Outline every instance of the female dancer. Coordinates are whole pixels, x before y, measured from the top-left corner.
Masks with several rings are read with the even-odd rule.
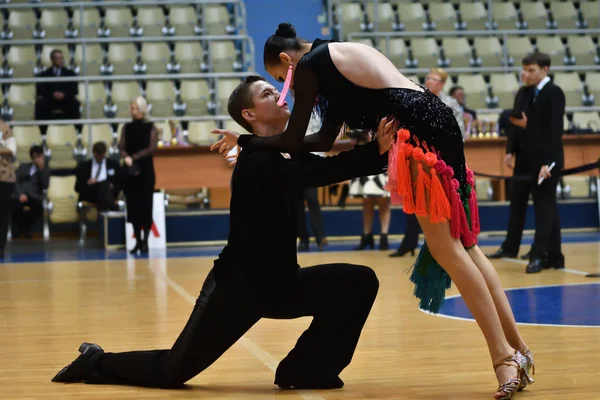
[[[425,236],[426,245],[422,247],[411,277],[415,285],[415,294],[421,301],[420,307],[431,312],[438,312],[451,278],[455,283],[486,339],[499,384],[495,399],[510,399],[516,392],[534,381],[528,375],[533,365],[532,355],[518,331],[514,317],[496,271],[476,244],[476,236],[479,230],[477,206],[475,200],[473,174],[466,168],[462,135],[452,111],[435,95],[403,76],[389,60],[375,49],[356,43],[332,43],[320,40],[309,43],[298,38],[292,25],[283,23],[264,46],[264,63],[268,73],[280,82],[285,82],[283,98],[287,88],[294,89],[295,103],[286,131],[272,137],[260,137],[223,130],[213,131],[225,136],[212,147],[220,147],[221,152],[228,151],[235,146],[273,149],[284,152],[329,150],[341,129],[366,129],[375,132],[381,117],[392,117],[402,125],[390,154],[388,187],[394,204],[403,203],[404,212],[416,214]],[[318,133],[304,137],[313,106],[322,118],[322,128]],[[252,110],[244,110],[246,117],[252,117]],[[245,120],[238,120],[239,125],[246,126]]]

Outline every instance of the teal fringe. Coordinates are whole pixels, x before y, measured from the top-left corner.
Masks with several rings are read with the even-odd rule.
[[[419,308],[434,313],[438,313],[445,298],[445,291],[451,287],[451,281],[450,277],[444,269],[438,264],[429,251],[426,242],[421,249],[414,265],[410,279],[415,285],[414,295],[420,300]]]

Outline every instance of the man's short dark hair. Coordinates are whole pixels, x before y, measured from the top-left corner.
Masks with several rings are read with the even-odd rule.
[[[92,148],[94,154],[102,155],[106,154],[107,150],[107,146],[105,142],[101,141],[94,143],[93,148],[93,150]]]
[[[456,91],[461,90],[465,91],[464,90],[462,86],[457,85],[452,87],[451,88],[449,91],[449,95],[452,96]]]
[[[53,49],[50,54],[50,59],[53,60],[55,55],[59,53],[61,54],[63,53],[62,50],[58,49]]]
[[[241,112],[245,109],[252,108],[254,105],[250,88],[253,83],[260,81],[267,81],[263,76],[252,75],[247,77],[234,89],[229,98],[227,109],[230,116],[241,126],[245,128],[248,132],[253,133],[252,126],[243,117]]]
[[[540,52],[535,52],[527,55],[523,58],[522,63],[524,66],[536,64],[541,68],[547,67],[550,68],[551,64],[551,60],[550,56],[544,53]]]
[[[43,155],[44,153],[43,147],[39,145],[35,145],[31,146],[29,153],[31,159],[33,159],[35,155]]]

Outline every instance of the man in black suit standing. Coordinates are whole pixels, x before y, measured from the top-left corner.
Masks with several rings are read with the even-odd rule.
[[[50,170],[45,163],[44,152],[42,146],[35,145],[30,148],[30,153],[31,163],[21,163],[16,172],[16,181],[13,194],[12,217],[12,221],[14,237],[18,237],[22,231],[27,239],[31,237],[30,228],[38,217],[42,215],[43,211],[43,201],[44,191],[48,189],[50,178]]]
[[[77,166],[76,177],[75,191],[79,193],[79,201],[84,201],[94,203],[99,211],[105,211],[114,209],[115,205],[115,198],[118,193],[118,188],[120,176],[120,166],[118,161],[105,158],[108,146],[103,142],[98,142],[93,145],[93,159],[82,162]]]
[[[537,273],[546,268],[564,268],[565,264],[564,256],[561,249],[561,234],[556,191],[564,163],[564,153],[562,141],[565,107],[565,97],[563,91],[549,79],[548,72],[551,64],[550,57],[546,54],[537,52],[526,56],[523,60],[523,72],[525,81],[531,84],[534,90],[529,113],[512,122],[526,130],[525,149],[525,157],[528,162],[531,181],[536,223],[535,230],[534,244],[530,253],[530,260],[526,269],[526,273]],[[554,167],[550,172],[550,167],[554,162]],[[541,185],[537,183],[542,179]]]
[[[506,133],[507,139],[505,161],[506,166],[513,169],[513,176],[531,175],[531,171],[526,149],[527,130],[522,126],[522,119],[526,120],[532,104],[535,89],[535,85],[527,74],[523,72],[522,77],[523,85],[516,94],[513,109],[507,111],[509,121],[506,127]],[[487,256],[492,259],[505,258],[513,258],[518,255],[524,228],[529,198],[534,182],[530,181],[515,180],[510,183],[510,213],[506,239],[502,244],[500,250]]]
[[[37,94],[35,108],[35,120],[41,120],[70,119],[81,119],[80,104],[77,98],[78,88],[76,81],[57,81],[55,82],[41,82],[36,85]],[[39,76],[44,78],[57,77],[74,77],[77,75],[71,70],[64,67],[64,56],[61,50],[53,49],[50,55],[52,66],[43,71]],[[40,125],[40,130],[42,135],[46,135],[47,125]],[[81,131],[81,124],[74,125],[79,133]]]

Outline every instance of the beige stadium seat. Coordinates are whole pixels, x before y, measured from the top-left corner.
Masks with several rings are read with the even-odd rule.
[[[117,117],[129,117],[129,108],[130,104],[135,98],[141,94],[141,89],[137,82],[129,81],[114,81],[112,85],[111,96],[112,101],[117,107]]]
[[[108,124],[91,124],[83,126],[82,135],[82,140],[83,146],[87,148],[97,142],[103,142],[109,147],[111,146],[113,139],[113,132],[111,126]]]
[[[481,60],[484,67],[495,67],[504,65],[504,54],[502,45],[497,37],[474,37],[474,47],[478,56]]]
[[[400,21],[404,24],[405,31],[423,31],[423,25],[426,20],[425,15],[425,11],[421,3],[412,3],[408,4],[404,3],[398,3],[398,12]]]
[[[68,16],[66,10],[62,9],[55,8],[53,9],[42,9],[40,24],[42,28],[45,32],[45,38],[52,39],[65,37],[65,32],[68,26]]]
[[[162,36],[162,29],[165,25],[165,15],[160,7],[145,6],[138,8],[137,21],[139,26],[143,28],[143,36],[151,37]]]
[[[248,132],[243,127],[238,124],[233,120],[226,120],[224,124],[225,129],[231,130],[241,134],[247,134]]]
[[[56,49],[62,51],[64,59],[65,66],[68,66],[71,59],[70,53],[67,45],[59,45],[53,44],[55,45],[43,45],[42,50],[40,56],[40,60],[44,68],[49,68],[52,64],[50,56],[51,52]]]
[[[219,5],[203,5],[203,19],[205,31],[204,35],[222,35],[227,34],[227,27],[230,23],[230,19],[229,14],[225,6]]]
[[[200,72],[200,66],[203,59],[203,53],[202,46],[197,42],[177,42],[175,45],[175,60],[179,63],[181,68],[180,73],[196,73]]]
[[[457,16],[453,6],[451,3],[441,3],[443,4],[438,4],[429,8],[429,13],[431,20],[435,25],[437,31],[452,31],[456,29],[455,25],[457,20]]]
[[[597,29],[600,25],[600,12],[599,8],[598,1],[580,1],[580,8],[586,21],[588,22],[588,27],[592,29]]]
[[[17,147],[17,161],[22,162],[30,162],[29,150],[32,145],[42,143],[42,138],[40,130],[37,126],[13,126],[13,132]]]
[[[363,12],[360,5],[357,3],[341,3],[338,8],[339,10],[338,18],[341,24],[341,30],[343,35],[346,36],[351,33],[357,32],[361,32],[361,25],[364,21]]]
[[[113,75],[129,75],[135,73],[133,68],[137,59],[137,50],[134,44],[124,43],[111,43],[109,46],[108,54],[109,62],[114,66]]]
[[[596,101],[596,105],[600,104],[600,72],[588,72],[586,75],[586,83],[589,90],[594,96]]]
[[[577,73],[573,72],[556,72],[553,78],[553,82],[561,88],[564,92],[567,106],[582,106],[582,93],[583,95],[582,85],[581,81]]]
[[[463,22],[465,22],[468,30],[486,30],[486,24],[488,21],[488,13],[482,2],[470,3],[472,2],[459,2],[460,9]]]
[[[368,1],[367,4],[367,13],[369,17],[369,21],[373,22],[375,31],[385,32],[389,32],[393,31],[393,25],[395,21],[395,13],[390,3],[377,2],[377,12],[375,9],[376,3]],[[374,25],[377,17],[377,26]]]
[[[572,55],[575,57],[577,65],[595,65],[596,46],[590,36],[586,35],[587,36],[568,36],[568,45],[570,49]]]
[[[6,58],[10,67],[13,69],[13,78],[24,78],[33,77],[36,64],[37,57],[35,49],[33,45],[26,45],[22,46],[11,46]]]
[[[565,112],[563,119],[563,127],[564,131],[569,131],[571,128],[571,123],[568,118],[567,114]]]
[[[416,75],[406,75],[406,77],[414,82],[414,83],[421,84],[421,79]]]
[[[235,88],[239,85],[240,81],[239,79],[228,79],[222,78],[217,80],[216,84],[217,92],[217,99],[220,104],[221,110],[221,114],[227,114],[227,106],[228,100],[231,94]]]
[[[450,37],[452,38],[443,38],[443,48],[446,56],[450,61],[450,67],[455,68],[470,67],[471,50],[470,46],[466,38]]]
[[[547,29],[548,14],[542,2],[525,1],[520,3],[520,8],[522,12],[524,20],[527,22],[528,29]]]
[[[208,104],[210,100],[210,90],[206,80],[186,80],[182,82],[180,92],[181,98],[186,105],[186,111],[187,115],[206,115],[208,112]]]
[[[521,65],[522,59],[528,54],[533,52],[534,48],[531,42],[528,37],[508,36],[506,43],[509,57],[512,57],[514,61],[514,65]]]
[[[133,25],[133,17],[130,10],[125,7],[113,7],[111,8],[106,8],[105,13],[105,21],[106,27],[110,29],[110,36],[115,37],[126,37],[130,36],[129,30]]]
[[[554,19],[556,21],[558,29],[577,29],[577,11],[575,7],[573,2],[562,2],[554,1],[550,3]]]
[[[171,26],[175,27],[175,34],[179,36],[192,36],[195,34],[194,31],[195,26],[197,25],[198,19],[196,11],[194,7],[182,6],[174,6],[170,8],[169,18]]]
[[[73,223],[79,221],[79,216],[76,208],[78,196],[74,189],[76,178],[73,174],[73,176],[53,176],[50,180],[50,184],[48,190],[48,199],[52,206],[49,218],[51,223]]]
[[[482,75],[470,75],[464,74],[458,76],[457,84],[463,87],[465,94],[468,99],[469,108],[477,109],[480,108],[486,108],[487,87]]]
[[[101,20],[100,15],[97,9],[93,7],[85,7],[82,14],[79,8],[74,8],[73,19],[73,24],[78,31],[78,37],[96,37],[99,29]],[[82,29],[82,23],[83,25],[83,32]]]
[[[164,42],[156,43],[143,43],[141,53],[143,63],[145,63],[147,67],[146,74],[160,74],[167,73],[167,65],[170,59],[170,51],[168,45]]]
[[[503,3],[495,1],[492,4],[492,14],[493,20],[497,26],[499,30],[508,30],[517,29],[517,21],[518,23],[517,10],[512,2]]]
[[[8,102],[14,111],[13,120],[30,120],[34,118],[34,107],[36,95],[35,84],[26,84],[20,85],[16,84],[12,84],[8,92]]]
[[[380,51],[385,54],[394,63],[397,68],[404,68],[407,55],[407,49],[403,38],[390,38],[389,43],[389,53],[387,53],[388,49],[387,48],[386,40],[382,39],[380,42]]]
[[[75,168],[77,163],[73,156],[73,149],[75,148],[77,141],[77,133],[73,125],[49,125],[46,136],[47,144],[51,151],[51,156],[50,167],[55,169],[58,168]]]
[[[435,39],[431,38],[412,38],[411,41],[411,47],[414,58],[418,60],[419,67],[423,68],[427,68],[436,67],[439,56],[439,49]]]
[[[494,95],[498,97],[499,104],[499,108],[510,109],[514,106],[514,99],[516,94],[519,89],[519,83],[515,74],[494,73],[490,75],[490,83]]]
[[[159,81],[148,81],[146,87],[146,98],[151,106],[152,106],[150,114],[154,117],[165,117],[173,115],[173,104],[175,100],[175,89],[173,83],[167,80],[161,80]]]
[[[35,14],[32,9],[14,9],[9,11],[8,25],[13,34],[13,39],[32,39],[33,35],[32,34],[35,28],[36,22],[36,18]]]
[[[106,102],[106,90],[104,84],[100,82],[89,82],[87,96],[86,93],[86,86],[85,82],[80,82],[78,85],[78,97],[81,101],[82,111],[82,118],[104,118],[104,111],[103,107]],[[87,110],[86,103],[86,98],[90,105],[90,115],[86,115]]]
[[[538,50],[549,55],[551,59],[551,66],[559,66],[564,65],[565,49],[560,38],[556,36],[539,36],[537,39],[537,46]]]
[[[84,45],[77,45],[75,49],[75,61],[76,65],[80,66],[80,75],[86,75],[95,76],[100,75],[100,68],[103,63],[104,55],[104,51],[99,44],[85,44],[85,67],[84,69],[83,56]]]
[[[233,72],[234,68],[234,64],[236,60],[236,53],[234,45],[232,41],[210,41],[209,44],[210,53],[212,58],[212,72]]]
[[[213,143],[218,140],[218,135],[213,134],[210,132],[218,127],[215,121],[191,121],[188,126],[188,139],[190,143],[204,145],[208,145]]]
[[[584,129],[592,129],[595,131],[600,131],[600,117],[597,111],[592,112],[577,112],[573,113],[573,124],[578,127]]]

